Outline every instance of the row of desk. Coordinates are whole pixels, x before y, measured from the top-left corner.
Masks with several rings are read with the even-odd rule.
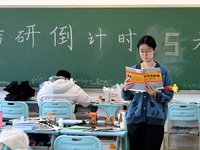
[[[53,150],[53,143],[56,137],[60,135],[60,134],[71,135],[84,135],[101,136],[106,136],[109,138],[110,136],[114,137],[118,137],[120,140],[121,149],[124,150],[128,150],[129,148],[129,144],[127,132],[127,131],[106,132],[93,132],[73,129],[65,128],[62,130],[57,131],[53,131],[31,130],[25,130],[24,129],[25,133],[39,134],[46,134],[51,135],[51,144],[52,142],[51,149]],[[115,114],[118,108],[121,107],[123,103],[121,104],[116,104],[98,103],[91,103],[90,107],[94,109],[95,111],[95,107],[97,107],[105,109],[109,115],[115,116]],[[77,122],[77,120],[73,120],[69,121],[64,121],[64,124],[68,126],[69,125],[71,125]],[[37,107],[37,102],[33,101],[23,101],[29,105],[36,105]],[[35,148],[33,145],[32,149],[35,149],[40,150],[40,146],[38,149],[37,145]],[[102,124],[101,120],[99,123]],[[44,148],[41,148],[41,150],[43,149],[44,150]],[[116,124],[117,124],[116,120],[115,123]]]
[[[103,102],[101,103],[91,103],[90,105],[92,109],[90,110],[95,111],[97,110],[93,108],[95,107],[100,108],[101,108],[105,110],[108,114],[108,115],[115,116],[115,114],[118,108],[122,106],[123,104],[124,103],[119,104],[121,103],[111,103],[113,104]],[[31,104],[32,105],[33,104],[37,105],[37,102],[33,101],[23,101],[26,103],[30,105]],[[115,117],[114,118],[115,120]]]
[[[52,131],[34,130],[24,130],[25,133],[40,134],[46,134],[51,135],[51,148],[49,148],[53,150],[54,142],[55,138],[60,135],[84,135],[101,136],[108,136],[106,137],[114,136],[119,138],[120,140],[121,149],[124,150],[129,150],[129,143],[128,138],[127,131],[112,131],[110,132],[106,131],[102,132],[102,131],[97,132],[86,130],[87,131],[80,129],[76,129],[64,128],[61,130],[56,131]],[[78,120],[64,120],[64,124],[69,126],[78,122]],[[32,146],[32,149],[43,150],[44,150],[44,147],[37,147]],[[100,121],[99,120],[98,125],[103,125],[104,123],[104,121]],[[12,128],[12,126],[7,126],[7,128]],[[1,128],[0,130],[2,131],[3,129]],[[115,124],[117,123],[115,120]]]

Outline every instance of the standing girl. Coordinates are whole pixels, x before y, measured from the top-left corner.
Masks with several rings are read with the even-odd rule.
[[[154,55],[157,51],[156,43],[154,38],[148,35],[144,35],[146,36],[141,37],[137,45],[139,52],[140,56],[142,60],[139,64],[134,65],[132,68],[140,69],[149,68],[160,68],[162,76],[163,86],[165,88],[156,91],[152,85],[147,85],[145,88],[145,92],[141,93],[142,92],[134,92],[128,90],[135,84],[132,82],[128,82],[129,79],[126,79],[124,83],[124,87],[121,93],[124,100],[132,100],[126,112],[127,126],[128,133],[130,146],[130,150],[160,150],[161,145],[163,140],[165,119],[167,119],[168,107],[168,102],[170,102],[172,98],[174,93],[172,87],[172,83],[171,76],[167,68],[154,60]]]

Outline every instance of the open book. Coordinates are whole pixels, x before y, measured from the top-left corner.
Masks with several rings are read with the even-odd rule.
[[[130,67],[126,67],[126,78],[130,79],[129,80],[129,82],[134,82],[134,85],[128,90],[135,91],[145,92],[145,86],[149,84],[152,84],[155,89],[163,89],[163,85],[161,72],[160,68],[146,68],[142,70],[138,69],[135,69]]]

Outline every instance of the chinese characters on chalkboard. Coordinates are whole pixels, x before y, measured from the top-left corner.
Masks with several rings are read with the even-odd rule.
[[[73,37],[72,26],[68,24],[68,26],[60,27],[56,26],[50,33],[50,35],[53,35],[54,40],[53,44],[56,48],[57,44],[61,45],[62,44],[67,43],[68,48],[72,51],[73,49]],[[36,24],[34,24],[32,25],[26,26],[27,30],[27,32],[24,30],[18,31],[18,35],[15,39],[18,43],[22,43],[28,40],[29,40],[30,36],[32,39],[32,49],[35,45],[35,35],[37,34],[41,34],[41,32],[35,30],[36,26]],[[90,45],[94,43],[96,39],[94,38],[99,38],[99,48],[101,52],[102,46],[102,38],[108,36],[107,34],[103,33],[101,28],[99,28],[99,34],[97,34],[93,35],[90,31],[89,34],[89,38],[88,36],[89,43]],[[132,36],[135,35],[136,35],[136,33],[132,33],[131,29],[129,29],[129,33],[127,34],[120,34],[118,40],[119,43],[124,43],[125,41],[126,40],[129,44],[130,45],[128,49],[131,53],[132,51]],[[1,34],[1,33],[5,31],[1,30],[0,29],[0,44],[1,46],[3,34]],[[58,37],[57,38],[57,33],[60,36]],[[24,37],[25,36],[27,37]]]
[[[65,43],[69,41],[69,43],[71,44],[67,45],[72,52],[73,45],[73,41],[72,30],[72,28],[70,24],[69,27],[69,32],[65,32],[65,28],[66,29],[68,28],[67,26],[61,27],[58,28],[62,31],[59,32],[59,36],[61,36],[59,38],[61,42],[57,43],[59,44],[60,44],[60,45]],[[56,27],[50,34],[50,35],[53,34],[54,36],[54,45],[56,48],[57,38],[56,34],[57,36],[56,32],[58,27],[56,25]]]
[[[33,49],[34,45],[35,34],[40,34],[40,32],[38,31],[34,31],[34,27],[37,25],[33,24],[35,25],[25,26],[28,28],[28,32],[26,33],[24,33],[24,30],[18,31],[19,35],[14,39],[16,40],[20,43],[24,42],[24,36],[22,35],[27,35],[26,40],[28,40],[31,35],[32,37],[32,47]]]
[[[67,43],[68,48],[72,51],[73,49],[73,36],[72,27],[69,23],[67,26],[61,27],[56,26],[49,34],[53,36],[53,45],[56,47],[58,43],[59,45]],[[18,35],[15,39],[18,43],[22,43],[28,40],[29,40],[30,36],[32,39],[32,49],[35,45],[35,35],[37,34],[41,34],[41,32],[39,31],[35,31],[36,24],[34,24],[32,25],[26,26],[27,30],[27,32],[24,30],[18,31]],[[179,33],[166,33],[165,42],[165,46],[175,46],[175,51],[173,52],[165,52],[165,55],[169,55],[178,56],[179,54],[179,43],[177,42],[170,42],[169,39],[170,36],[179,36]],[[118,37],[118,43],[125,43],[125,40],[129,45],[128,51],[132,52],[132,48],[133,36],[138,34],[131,31],[130,27],[128,30],[130,32],[126,34],[119,34]],[[102,48],[102,38],[109,38],[107,34],[103,33],[102,29],[99,26],[99,34],[94,34],[90,32],[87,34],[89,34],[88,41],[89,39],[89,44],[92,45],[96,40],[96,38],[99,38],[99,49],[101,52]],[[200,46],[200,39],[193,39],[194,42],[199,42],[192,50],[195,50]],[[3,40],[3,36],[4,30],[1,30],[0,28],[0,45],[1,45]],[[25,35],[26,37],[26,38],[24,37]]]
[[[3,34],[1,34],[5,31],[4,30],[0,30],[0,46],[2,42],[2,38]]]

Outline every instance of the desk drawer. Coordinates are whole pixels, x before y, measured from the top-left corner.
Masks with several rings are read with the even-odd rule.
[[[120,142],[119,137],[113,136],[96,136],[101,140],[102,144],[102,150],[119,150],[120,146]],[[111,149],[111,147],[113,148],[115,149]]]

